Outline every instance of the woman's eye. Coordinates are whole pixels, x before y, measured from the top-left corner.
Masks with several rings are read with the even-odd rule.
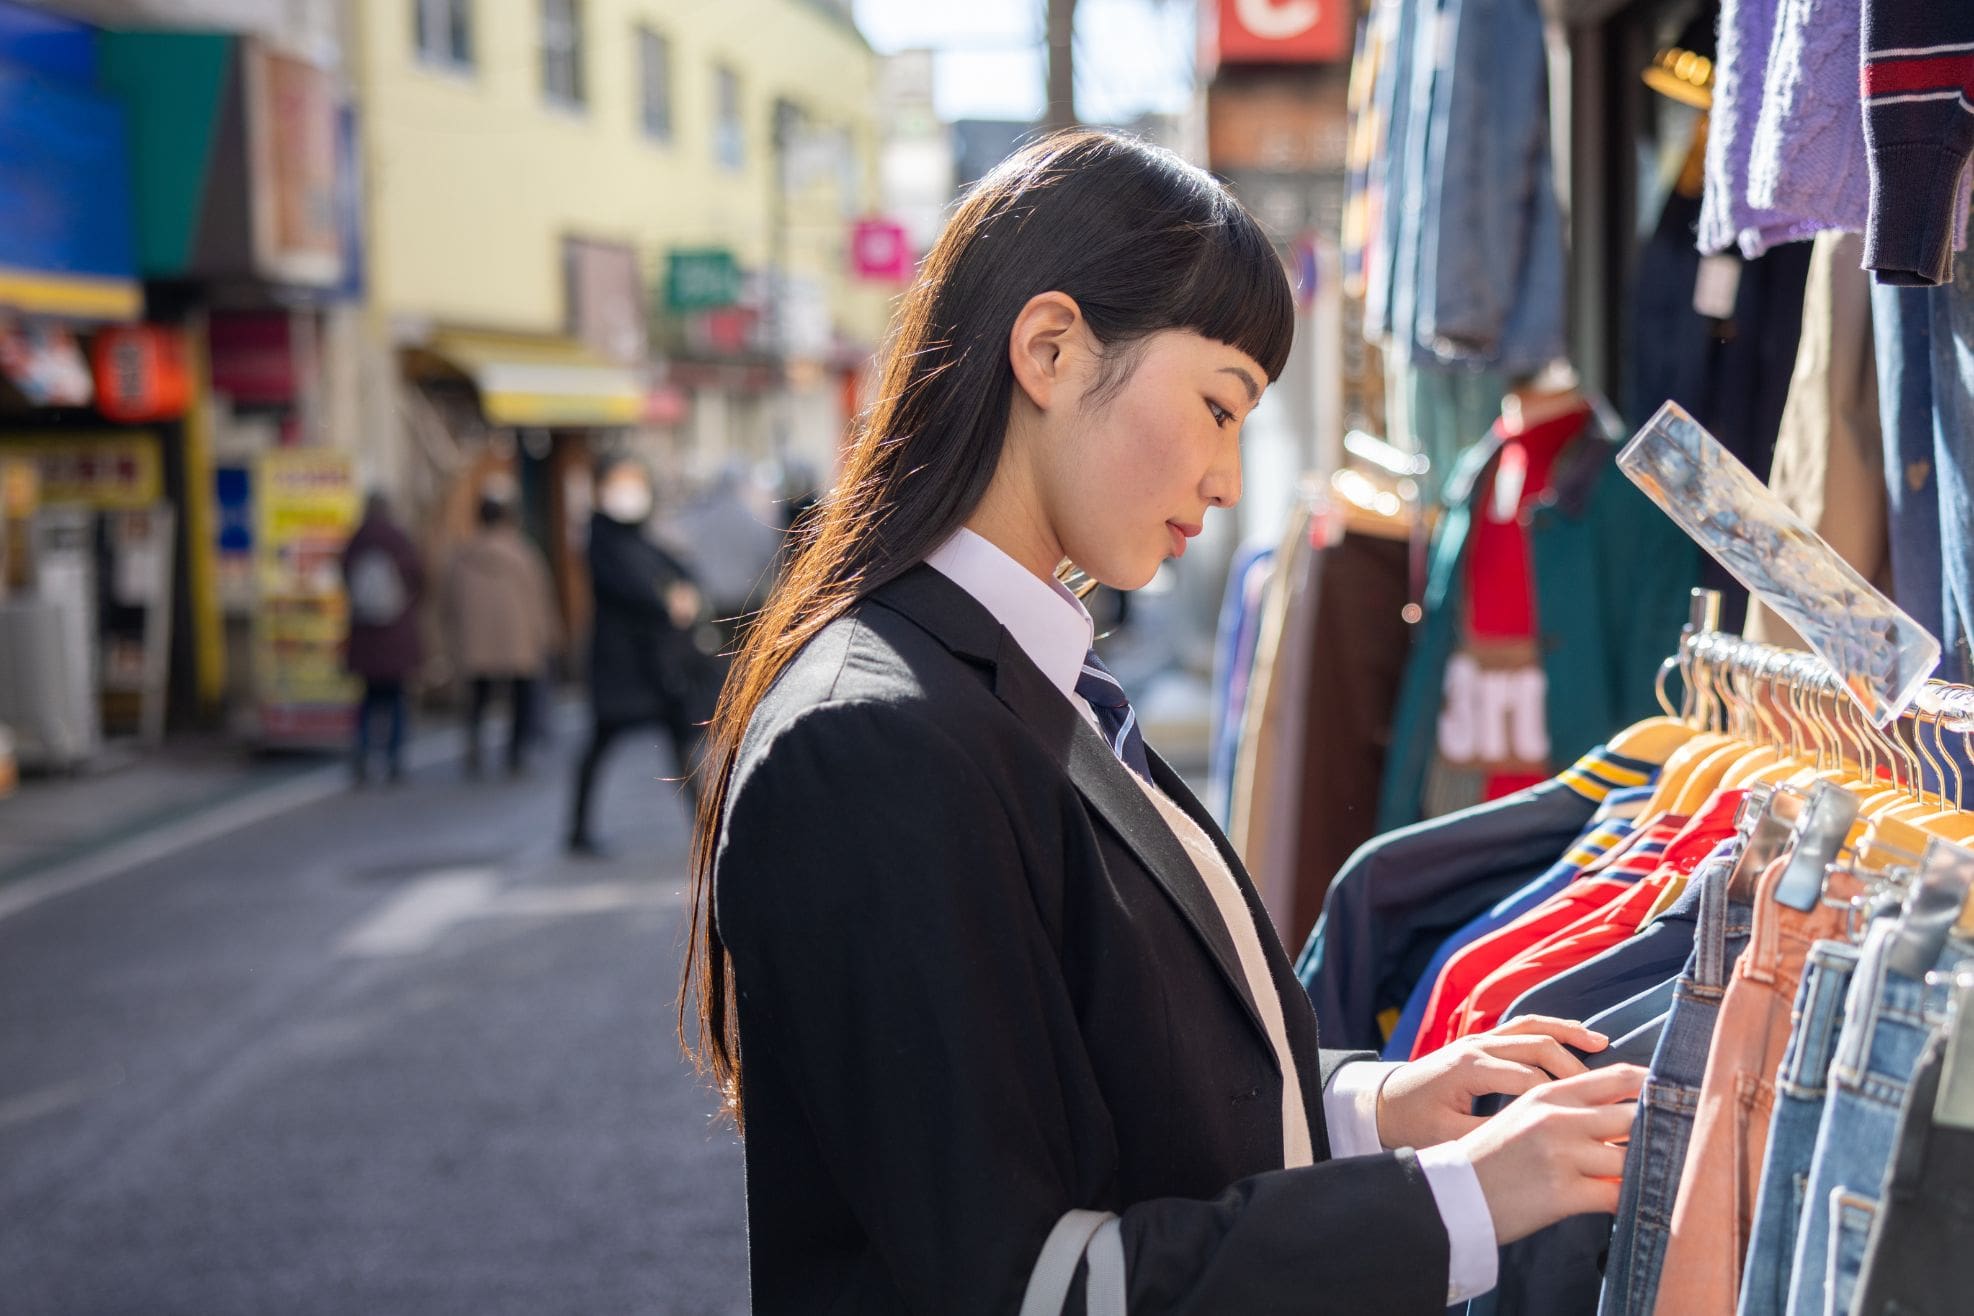
[[[1232,413],[1209,399],[1207,402],[1207,406],[1217,425],[1223,428],[1234,417]]]

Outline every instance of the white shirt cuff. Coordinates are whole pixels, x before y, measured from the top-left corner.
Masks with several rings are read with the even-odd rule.
[[[1418,1160],[1432,1192],[1449,1240],[1449,1307],[1492,1291],[1498,1281],[1498,1245],[1490,1211],[1473,1166],[1456,1144],[1450,1142],[1417,1151]],[[1382,1086],[1402,1062],[1360,1062],[1340,1066],[1324,1093],[1324,1108],[1332,1155],[1337,1158],[1376,1154],[1385,1150],[1377,1129],[1377,1105]]]
[[[1336,1158],[1377,1154],[1385,1150],[1380,1138],[1377,1123],[1378,1098],[1382,1087],[1391,1072],[1400,1067],[1400,1062],[1357,1061],[1343,1065],[1335,1071],[1323,1097],[1325,1119],[1332,1156]]]
[[[1498,1281],[1498,1245],[1490,1211],[1473,1166],[1456,1143],[1446,1143],[1418,1151],[1417,1156],[1439,1210],[1449,1241],[1449,1271],[1447,1301],[1449,1306],[1475,1298],[1493,1289]]]

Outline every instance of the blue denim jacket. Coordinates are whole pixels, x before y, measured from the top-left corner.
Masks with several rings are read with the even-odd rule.
[[[1387,127],[1379,248],[1367,263],[1367,328],[1396,340],[1401,351],[1414,348],[1444,359],[1494,367],[1511,374],[1531,372],[1565,353],[1565,256],[1549,129],[1546,48],[1537,0],[1385,0],[1373,20],[1390,23],[1391,41],[1373,100]]]

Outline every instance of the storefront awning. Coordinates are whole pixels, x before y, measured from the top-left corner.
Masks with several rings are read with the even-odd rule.
[[[468,375],[479,389],[483,413],[491,424],[506,426],[621,426],[637,424],[643,412],[645,389],[638,371],[609,363],[580,344],[568,340],[447,330],[434,335],[428,350]]]
[[[131,321],[140,318],[143,308],[143,293],[137,280],[51,273],[0,265],[0,307],[24,314],[84,321]]]

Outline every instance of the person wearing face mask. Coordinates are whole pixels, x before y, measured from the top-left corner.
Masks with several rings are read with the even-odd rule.
[[[594,600],[588,674],[592,720],[589,741],[578,766],[568,841],[571,852],[593,855],[601,852],[591,827],[594,788],[600,764],[613,743],[633,728],[656,725],[667,731],[688,803],[696,808],[697,794],[691,770],[700,734],[694,720],[702,663],[691,634],[703,607],[700,593],[686,566],[643,533],[655,505],[651,476],[637,460],[617,454],[601,460],[596,471],[596,509],[589,528],[588,563]]]

